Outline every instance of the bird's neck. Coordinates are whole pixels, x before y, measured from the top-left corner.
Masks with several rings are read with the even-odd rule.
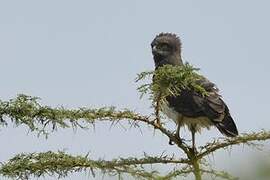
[[[183,61],[182,60],[181,55],[177,54],[178,55],[173,55],[168,57],[164,57],[156,55],[154,57],[155,65],[156,69],[163,66],[164,65],[168,65],[179,66],[183,65]]]

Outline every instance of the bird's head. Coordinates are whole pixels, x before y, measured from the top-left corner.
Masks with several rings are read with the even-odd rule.
[[[175,34],[169,33],[161,33],[155,37],[151,44],[152,52],[154,59],[156,68],[166,64],[176,65],[180,65],[182,64],[181,55],[181,43],[179,37],[178,38]]]

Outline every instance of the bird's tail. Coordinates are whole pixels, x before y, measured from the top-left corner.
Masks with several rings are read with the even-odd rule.
[[[238,131],[236,126],[229,112],[226,112],[225,119],[224,117],[223,121],[216,124],[215,124],[219,131],[223,134],[229,137],[234,137],[238,135]]]

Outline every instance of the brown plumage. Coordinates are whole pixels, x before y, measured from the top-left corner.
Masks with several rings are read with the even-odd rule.
[[[201,86],[203,86],[208,93],[208,96],[203,96],[192,90],[182,90],[180,96],[168,96],[166,99],[168,103],[167,104],[163,103],[162,106],[162,111],[171,119],[175,121],[177,125],[177,130],[176,135],[181,141],[179,134],[180,126],[187,125],[189,129],[192,133],[193,147],[194,149],[195,139],[195,132],[200,131],[200,129],[204,127],[208,128],[211,126],[216,126],[221,133],[229,137],[233,137],[238,135],[237,128],[231,116],[228,108],[224,101],[222,100],[218,89],[215,84],[211,82],[206,78],[202,77],[198,82]],[[183,65],[181,54],[181,43],[179,38],[175,34],[167,33],[162,33],[157,35],[151,44],[153,57],[154,57],[155,67],[156,69],[166,64],[177,66]]]

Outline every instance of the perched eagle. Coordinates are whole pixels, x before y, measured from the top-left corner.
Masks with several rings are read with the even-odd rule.
[[[207,96],[203,96],[194,90],[181,89],[180,95],[174,96],[166,96],[167,103],[163,103],[161,106],[161,110],[171,119],[177,124],[176,137],[181,141],[179,133],[181,126],[186,125],[192,134],[192,144],[195,149],[195,132],[200,131],[201,128],[208,128],[211,126],[216,126],[220,132],[226,136],[230,137],[234,137],[238,135],[238,131],[233,119],[230,114],[228,107],[222,99],[215,84],[211,82],[206,78],[202,77],[198,82],[207,92]],[[182,66],[183,64],[181,56],[181,43],[179,38],[175,34],[167,33],[161,33],[155,37],[151,44],[154,61],[156,70],[164,65]]]

